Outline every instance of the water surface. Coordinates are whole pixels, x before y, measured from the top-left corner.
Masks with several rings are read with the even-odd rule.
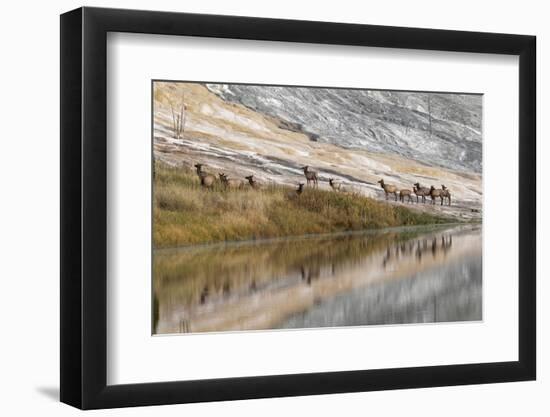
[[[389,229],[375,232],[345,233],[318,236],[200,246],[154,251],[154,333],[210,332],[290,328],[302,328],[478,320],[482,320],[482,261],[480,224],[454,226]]]

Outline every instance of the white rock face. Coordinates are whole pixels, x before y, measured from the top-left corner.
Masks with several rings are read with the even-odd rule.
[[[331,144],[346,148],[400,155],[430,165],[468,172],[482,173],[482,96],[472,94],[424,93],[363,90],[219,84],[207,84],[208,89],[229,102],[238,103],[258,112],[281,119],[282,128],[307,134],[312,141]]]

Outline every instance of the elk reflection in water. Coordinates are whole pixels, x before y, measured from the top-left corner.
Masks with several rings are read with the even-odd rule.
[[[356,233],[214,245],[157,251],[154,255],[154,333],[175,333],[269,329],[291,327],[311,327],[439,321],[481,320],[481,227],[476,225],[447,228],[408,228],[365,233]],[[438,308],[441,314],[432,314],[434,301],[445,300]]]
[[[387,249],[381,265],[385,267],[393,260],[397,260],[401,257],[411,256],[413,253],[419,263],[424,255],[431,255],[435,258],[438,253],[442,253],[444,256],[452,249],[452,234],[448,234],[442,233],[440,237],[434,236],[430,238],[412,239],[406,242],[402,242],[390,245]]]

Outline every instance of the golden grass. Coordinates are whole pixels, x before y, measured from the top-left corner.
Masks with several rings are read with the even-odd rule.
[[[347,231],[399,226],[444,223],[450,221],[445,218],[411,210],[405,207],[392,205],[356,194],[337,193],[332,191],[306,188],[299,197],[291,187],[268,185],[257,191],[247,186],[243,189],[227,191],[218,183],[212,191],[203,189],[196,174],[188,168],[173,168],[157,163],[154,185],[153,230],[154,247],[158,248],[227,241],[233,241]]]

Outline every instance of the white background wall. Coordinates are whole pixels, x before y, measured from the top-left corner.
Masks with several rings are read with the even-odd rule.
[[[3,5],[1,23],[0,150],[0,185],[2,193],[0,208],[0,315],[2,323],[0,350],[0,409],[4,415],[75,415],[77,411],[58,402],[59,277],[59,14],[82,5],[76,1],[64,0],[55,2],[9,2]],[[539,211],[538,360],[538,381],[534,382],[292,398],[100,411],[98,415],[178,415],[233,416],[314,414],[438,416],[490,415],[509,416],[523,414],[535,416],[549,415],[550,407],[546,393],[550,391],[549,328],[546,322],[550,315],[550,308],[543,302],[550,294],[550,285],[547,280],[550,268],[543,258],[550,248],[550,222],[539,214],[550,209],[549,196],[542,194],[544,185],[550,178],[550,168],[540,166],[550,155],[550,147],[541,140],[548,132],[548,124],[541,118],[550,96],[549,85],[542,76],[545,69],[548,74],[550,27],[547,22],[548,12],[541,1],[469,1],[451,2],[416,0],[363,2],[342,0],[324,3],[289,0],[265,2],[249,0],[204,0],[193,2],[160,0],[88,1],[88,6],[116,7],[318,20],[449,29],[533,34],[538,36],[538,111]]]

